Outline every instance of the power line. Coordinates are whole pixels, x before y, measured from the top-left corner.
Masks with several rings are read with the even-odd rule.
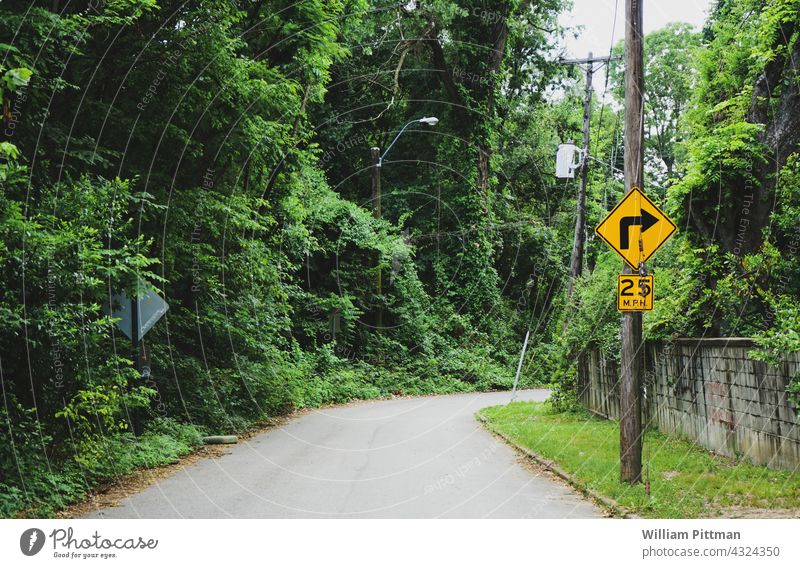
[[[605,102],[607,93],[610,71],[610,62],[605,74],[604,88],[601,103],[601,109],[599,119],[599,127],[602,128],[602,122],[604,111],[606,104]],[[609,51],[609,62],[611,59],[613,51],[614,40],[618,10],[618,6],[619,0],[615,0],[615,7]]]

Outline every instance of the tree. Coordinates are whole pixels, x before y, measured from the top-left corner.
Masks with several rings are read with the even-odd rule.
[[[0,143],[0,347],[5,404],[0,411],[0,516],[35,506],[62,506],[93,484],[141,465],[168,461],[197,441],[200,430],[237,431],[292,408],[378,396],[509,387],[512,375],[489,331],[508,333],[515,323],[497,271],[507,262],[504,233],[494,227],[517,218],[501,204],[492,156],[503,114],[503,89],[517,94],[548,83],[520,54],[542,55],[545,33],[534,26],[554,21],[559,1],[506,2],[491,12],[480,2],[370,3],[365,0],[247,1],[120,0],[31,3],[9,0],[0,4],[2,129]],[[134,371],[130,342],[120,335],[102,308],[112,294],[136,285],[141,278],[159,289],[171,309],[145,337],[152,359],[149,377]],[[438,114],[451,130],[437,139],[428,132],[402,138],[386,169],[385,182],[407,191],[387,205],[385,219],[373,219],[358,174],[370,145],[385,146],[405,119]],[[374,303],[375,258],[388,276],[382,299],[391,317],[385,334],[373,334],[361,318]],[[543,226],[520,226],[517,236],[554,266],[558,256],[545,248],[551,237]],[[511,44],[527,79],[510,78],[505,64]],[[438,189],[443,197],[440,216],[419,214]],[[132,409],[143,413],[144,433],[136,439],[129,423]],[[402,161],[410,155],[429,161],[425,166]],[[480,81],[460,73],[482,73]]]
[[[694,58],[700,45],[700,33],[694,32],[691,25],[684,23],[672,23],[659,30],[649,33],[644,39],[645,75],[646,86],[645,95],[645,125],[646,151],[649,155],[649,166],[659,185],[663,185],[673,178],[675,165],[681,151],[681,143],[683,139],[681,120],[687,108],[696,78]],[[619,62],[612,62],[610,77],[616,98],[621,103],[623,99],[623,65]],[[622,41],[614,49],[615,55],[623,52]]]

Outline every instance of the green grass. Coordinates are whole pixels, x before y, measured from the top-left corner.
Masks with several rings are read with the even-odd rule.
[[[583,412],[556,413],[548,403],[525,403],[488,408],[482,411],[492,429],[545,458],[555,462],[583,486],[613,499],[637,515],[656,518],[682,518],[736,516],[768,516],[776,510],[794,509],[783,514],[795,517],[800,509],[800,474],[769,469],[714,455],[687,441],[648,430],[645,439],[643,460],[648,466],[652,495],[646,495],[644,483],[633,486],[619,482],[619,428],[616,422],[599,419]]]

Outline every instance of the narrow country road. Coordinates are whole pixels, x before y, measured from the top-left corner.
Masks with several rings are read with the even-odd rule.
[[[201,460],[124,500],[119,507],[97,510],[88,516],[99,518],[283,518],[287,517],[412,518],[578,518],[602,516],[602,511],[550,476],[522,466],[515,452],[483,429],[473,416],[478,409],[510,401],[509,392],[427,397],[368,402],[310,412],[230,448],[230,452],[220,458]],[[519,392],[519,400],[542,400],[549,394],[545,389]]]

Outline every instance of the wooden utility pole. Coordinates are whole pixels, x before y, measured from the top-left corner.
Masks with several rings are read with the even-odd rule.
[[[585,65],[586,79],[583,119],[583,130],[582,153],[579,189],[577,199],[573,247],[570,262],[570,274],[567,293],[567,299],[568,305],[571,298],[575,282],[582,272],[586,235],[586,188],[589,165],[589,151],[591,108],[593,89],[593,80],[594,64],[599,62],[606,63],[620,58],[618,56],[594,57],[590,51],[587,59],[562,59],[559,63]],[[567,319],[564,324],[566,328]]]
[[[620,402],[620,477],[623,482],[641,483],[642,463],[641,378],[642,368],[642,313],[623,313],[621,327],[621,368],[619,398]],[[642,0],[626,0],[625,57],[624,159],[625,192],[629,192],[635,187],[642,188],[644,151],[643,104],[644,87],[643,54],[643,17]],[[633,272],[626,264],[622,273],[629,274]],[[639,272],[644,274],[644,264],[640,263]]]
[[[134,369],[136,370],[137,378],[141,376],[142,366],[140,347],[141,338],[139,333],[140,329],[139,297],[140,289],[137,284],[136,292],[132,296],[130,301],[131,317],[131,328],[132,350]],[[140,412],[138,408],[131,409],[132,429],[136,437],[142,435],[142,428]]]
[[[381,181],[380,177],[381,163],[380,149],[377,147],[371,147],[372,169],[372,185],[373,215],[375,219],[381,219]],[[383,313],[381,295],[382,297],[382,273],[380,263],[381,261],[380,256],[377,260],[376,287],[377,302],[375,323],[377,332],[383,327]]]

